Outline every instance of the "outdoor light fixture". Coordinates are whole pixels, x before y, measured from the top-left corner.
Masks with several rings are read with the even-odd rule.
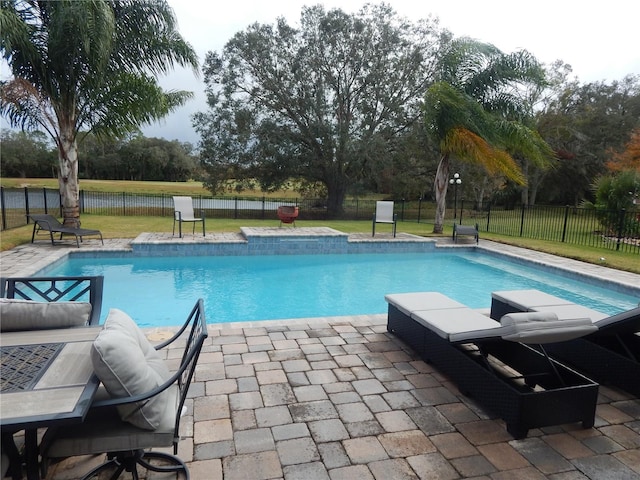
[[[451,179],[449,180],[449,184],[454,185],[454,219],[456,218],[457,204],[457,191],[458,187],[462,182],[459,173],[455,173]]]

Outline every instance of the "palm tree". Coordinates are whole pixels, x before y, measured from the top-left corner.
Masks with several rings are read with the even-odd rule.
[[[198,59],[193,49],[177,31],[177,23],[172,10],[164,0],[57,0],[0,0],[0,51],[10,66],[14,78],[0,84],[0,114],[6,117],[13,127],[44,130],[52,137],[57,147],[59,164],[58,177],[65,225],[80,226],[79,212],[78,165],[77,144],[80,132],[91,132],[99,137],[113,138],[137,131],[141,125],[158,120],[185,102],[193,94],[183,91],[163,91],[156,79],[157,75],[166,73],[176,64],[191,68],[198,76]]]
[[[507,55],[491,45],[465,38],[452,41],[446,49],[439,62],[438,79],[426,92],[424,104],[425,121],[429,132],[440,147],[440,157],[434,184],[436,199],[436,212],[433,233],[442,233],[445,211],[450,159],[454,157],[459,160],[481,165],[491,174],[500,174],[519,184],[526,183],[523,173],[513,157],[515,153],[539,165],[546,165],[553,157],[552,150],[536,131],[526,126],[526,121],[532,117],[531,107],[523,95],[525,87],[541,87],[544,83],[544,72],[535,59],[525,51]]]

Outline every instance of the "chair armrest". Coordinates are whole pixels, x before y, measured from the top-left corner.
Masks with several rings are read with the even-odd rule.
[[[193,308],[190,313],[187,319],[176,333],[170,338],[154,346],[155,350],[160,350],[166,347],[178,339],[192,322],[195,315],[198,315],[198,317],[204,316],[204,312],[203,301],[199,300]]]

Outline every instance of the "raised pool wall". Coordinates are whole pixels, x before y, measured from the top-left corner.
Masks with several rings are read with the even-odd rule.
[[[402,240],[379,238],[363,239],[353,239],[347,234],[328,228],[310,235],[303,232],[297,233],[289,229],[286,233],[279,229],[265,229],[241,227],[242,237],[214,243],[186,243],[179,241],[169,243],[165,241],[156,243],[150,242],[143,239],[137,239],[131,243],[132,252],[136,256],[210,256],[279,255],[384,253],[421,253],[435,250],[437,242],[423,237],[408,235],[404,235]]]

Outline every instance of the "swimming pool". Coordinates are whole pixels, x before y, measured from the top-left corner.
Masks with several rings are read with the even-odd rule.
[[[127,312],[143,327],[172,326],[180,323],[198,298],[204,298],[208,323],[386,313],[385,294],[418,291],[438,291],[473,308],[489,308],[492,291],[535,288],[607,313],[613,314],[636,306],[639,298],[553,273],[549,269],[512,262],[500,256],[471,251],[458,252],[301,255],[137,257],[123,254],[85,258],[72,256],[66,261],[43,270],[37,275],[105,275],[102,318],[106,318],[109,308],[119,308]]]

